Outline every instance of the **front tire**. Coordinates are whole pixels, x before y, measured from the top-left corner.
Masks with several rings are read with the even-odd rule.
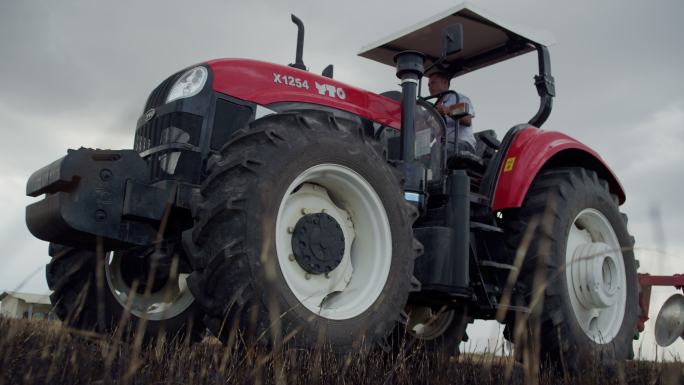
[[[132,255],[124,253],[109,253],[104,256],[98,256],[96,252],[54,244],[50,244],[49,251],[52,260],[46,267],[46,275],[48,286],[53,291],[50,298],[58,317],[68,326],[84,330],[112,333],[123,327],[122,332],[134,332],[141,331],[146,340],[162,336],[188,338],[193,341],[199,339],[204,329],[194,299],[185,284],[185,273],[169,275],[169,266],[158,266],[156,276],[167,275],[164,280],[159,279],[155,282],[148,281],[148,270],[142,267],[141,261],[145,261],[135,250]],[[145,290],[145,282],[152,282],[152,288]]]
[[[508,244],[513,256],[518,248],[527,249],[520,276],[527,290],[526,304],[532,308],[532,318],[538,316],[539,333],[538,350],[542,359],[574,373],[598,363],[608,368],[632,356],[632,342],[639,312],[636,264],[633,252],[633,239],[628,233],[625,215],[620,213],[616,197],[610,194],[607,182],[599,178],[595,172],[578,167],[545,171],[536,177],[521,208],[517,211],[504,214],[505,230],[509,235]],[[510,324],[506,326],[511,335],[521,331],[520,325]],[[532,231],[531,241],[528,246],[521,242],[526,231]],[[520,342],[521,336],[512,335],[513,342]]]
[[[402,198],[402,190],[393,170],[382,157],[375,143],[354,123],[318,110],[271,115],[256,121],[236,135],[222,150],[223,156],[213,167],[201,190],[203,201],[198,207],[195,227],[184,234],[185,244],[198,268],[189,279],[191,289],[207,314],[205,321],[215,335],[229,343],[237,337],[276,344],[290,342],[296,346],[330,345],[337,352],[384,342],[397,322],[406,318],[402,312],[413,284],[413,262],[421,246],[413,239],[412,226],[418,212]]]

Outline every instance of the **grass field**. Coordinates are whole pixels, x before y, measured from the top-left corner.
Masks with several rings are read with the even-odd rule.
[[[277,352],[260,349],[226,348],[211,336],[193,345],[172,340],[162,341],[143,347],[139,341],[123,342],[109,336],[66,329],[58,323],[42,321],[0,319],[0,385],[11,384],[354,384],[525,384],[529,383],[550,384],[684,384],[684,363],[657,363],[649,361],[633,361],[608,376],[597,368],[589,368],[574,379],[559,373],[543,371],[532,379],[523,368],[513,365],[511,358],[477,354],[463,354],[458,359],[437,353],[427,353],[418,347],[408,354],[402,353],[390,354],[380,353],[337,356],[325,349],[299,350],[293,349]]]

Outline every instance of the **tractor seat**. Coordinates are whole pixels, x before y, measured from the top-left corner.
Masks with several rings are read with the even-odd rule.
[[[476,141],[475,154],[486,162],[488,160],[492,158],[500,146],[500,142],[497,138],[495,131],[491,130],[487,130],[485,131],[481,131],[474,134]]]
[[[483,159],[474,153],[466,150],[457,150],[456,153],[450,156],[447,161],[447,167],[450,169],[468,169],[480,173],[484,172],[485,168]]]
[[[497,138],[494,130],[486,130],[475,133],[476,145],[474,152],[463,150],[457,150],[456,153],[450,156],[447,161],[447,167],[451,169],[470,169],[480,173],[484,173],[486,160],[491,158],[500,146],[500,142]]]
[[[482,151],[480,150],[487,147],[497,150],[500,146],[500,142],[497,137],[495,130],[485,130],[474,133],[475,138],[477,142],[476,145],[476,151],[478,154]]]

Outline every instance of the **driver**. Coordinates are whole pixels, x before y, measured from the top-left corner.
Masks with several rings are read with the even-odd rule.
[[[428,88],[430,95],[437,98],[434,105],[438,112],[444,117],[447,129],[447,144],[453,146],[457,139],[456,148],[460,151],[464,150],[474,152],[476,141],[473,133],[472,124],[472,119],[475,115],[472,103],[468,97],[462,94],[449,90],[450,84],[450,77],[446,74],[442,72],[436,72],[429,76]],[[470,115],[464,116],[457,120],[447,115],[448,107],[458,103],[464,103],[468,105]]]

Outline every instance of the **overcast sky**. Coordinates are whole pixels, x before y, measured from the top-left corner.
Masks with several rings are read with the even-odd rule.
[[[288,15],[295,12],[306,24],[304,59],[311,71],[320,72],[327,64],[334,63],[336,79],[376,92],[399,88],[392,68],[355,56],[363,46],[456,5],[458,1],[257,1],[37,1],[0,0],[0,129],[3,135],[0,156],[0,239],[0,290],[16,290],[47,294],[43,266],[47,261],[47,244],[31,237],[24,224],[24,207],[34,199],[24,197],[25,183],[31,172],[64,155],[68,147],[131,148],[135,124],[148,93],[168,75],[191,64],[218,57],[244,57],[286,64],[294,61],[296,30]],[[626,189],[627,201],[622,210],[630,216],[630,231],[636,236],[640,271],[655,274],[684,273],[684,207],[679,200],[683,185],[684,143],[684,52],[682,48],[684,4],[681,0],[643,1],[482,1],[472,2],[509,23],[551,32],[557,43],[551,47],[552,67],[558,90],[554,110],[544,128],[566,132],[597,150],[614,170]],[[476,108],[475,130],[494,129],[501,138],[511,126],[528,120],[536,111],[538,100],[532,82],[537,58],[530,54],[455,79],[451,86],[470,97]],[[497,339],[496,323],[471,325],[472,345],[483,346],[487,337]],[[655,288],[651,308],[651,319],[674,288]],[[652,356],[652,331],[649,327],[643,339],[643,352]],[[684,340],[664,352],[684,353]]]

